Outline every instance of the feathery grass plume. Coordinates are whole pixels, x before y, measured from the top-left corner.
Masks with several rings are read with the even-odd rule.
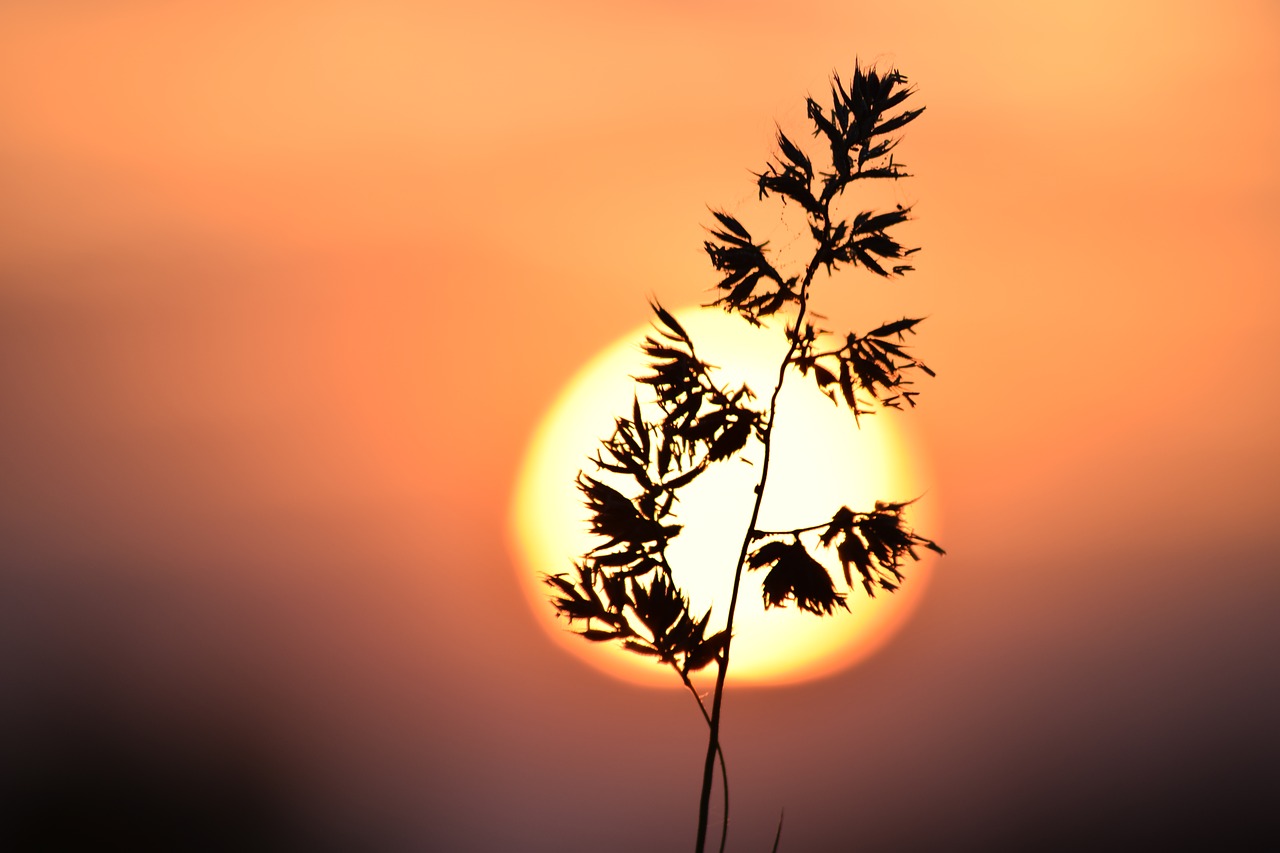
[[[759,530],[759,510],[768,486],[773,433],[781,388],[788,377],[799,377],[858,419],[880,409],[916,406],[915,377],[935,375],[905,345],[923,318],[887,320],[864,334],[846,333],[840,346],[810,321],[812,294],[821,271],[824,285],[846,266],[886,278],[902,277],[913,269],[905,260],[918,251],[899,242],[896,229],[910,219],[910,209],[844,211],[859,182],[908,178],[904,165],[894,158],[900,131],[924,111],[903,107],[914,91],[903,74],[855,64],[849,83],[833,74],[828,104],[805,100],[817,152],[809,152],[779,129],[776,154],[755,177],[761,202],[774,198],[802,209],[814,247],[804,267],[781,272],[769,258],[768,249],[736,216],[717,210],[704,247],[718,278],[711,303],[757,327],[774,315],[785,316],[788,347],[766,401],[745,385],[734,387],[717,380],[717,369],[699,359],[693,339],[669,311],[653,303],[654,331],[642,344],[650,372],[638,378],[631,411],[619,417],[594,458],[597,471],[577,479],[599,543],[567,572],[546,575],[553,605],[588,642],[615,643],[672,670],[692,694],[709,729],[695,850],[704,851],[716,761],[719,757],[725,806],[719,846],[723,851],[728,829],[728,781],[719,737],[725,682],[734,638],[734,617],[746,569],[755,573],[766,609],[794,606],[816,618],[839,617],[853,591],[894,593],[907,579],[903,568],[923,549],[943,554],[941,546],[910,529],[905,514],[911,502],[881,502],[860,511],[842,505],[826,520],[788,530]],[[762,451],[754,502],[742,541],[724,543],[737,551],[724,627],[711,631],[711,612],[694,612],[667,549],[684,528],[674,520],[680,492],[715,465],[741,457],[750,449]],[[689,674],[714,666],[715,684],[708,707]],[[825,553],[842,568],[843,587],[820,557]]]

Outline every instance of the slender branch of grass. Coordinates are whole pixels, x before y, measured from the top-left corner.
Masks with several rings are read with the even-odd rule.
[[[723,811],[722,832],[719,849],[720,853],[724,852],[727,836],[729,817],[729,793],[727,769],[721,744],[717,743],[717,751],[721,772],[723,796]],[[710,725],[711,718],[707,711],[701,695],[700,695],[686,672],[673,662],[670,664],[680,677],[683,683],[693,696],[706,722]]]
[[[762,530],[755,530],[756,537],[771,536],[776,536],[797,535],[801,533],[810,532],[826,528],[830,526],[830,521],[825,521],[820,523],[803,527],[799,527],[782,531]]]
[[[719,746],[719,727],[725,680],[727,674],[736,606],[744,568],[758,519],[768,478],[772,446],[772,435],[777,413],[777,404],[791,359],[798,346],[799,334],[791,335],[789,347],[778,368],[778,377],[770,398],[768,418],[764,425],[762,440],[764,448],[759,481],[756,486],[751,517],[740,547],[729,602],[725,628],[730,638],[717,662],[717,677],[713,695],[708,746],[704,765],[703,784],[700,800],[698,837],[696,848],[697,853],[704,853],[710,799],[715,759]],[[804,323],[808,306],[808,288],[818,267],[817,253],[807,267],[799,293],[799,305],[795,326],[797,332]],[[823,231],[829,235],[829,224]]]
[[[943,555],[943,549],[905,525],[902,512],[910,502],[875,501],[874,510],[859,512],[842,505],[829,520],[778,531],[758,527],[775,454],[774,441],[782,390],[791,369],[813,380],[819,392],[850,411],[856,426],[872,405],[896,409],[916,404],[910,376],[935,373],[906,353],[905,336],[924,318],[891,320],[860,336],[848,332],[843,346],[819,351],[831,338],[809,321],[811,289],[819,268],[859,267],[888,280],[914,269],[906,260],[915,252],[887,232],[909,219],[910,207],[861,211],[849,218],[833,218],[833,207],[854,181],[902,178],[908,175],[892,154],[899,140],[893,134],[923,112],[923,108],[896,109],[913,92],[901,74],[857,66],[848,85],[833,73],[830,106],[805,99],[814,134],[831,148],[828,172],[779,129],[776,154],[756,176],[760,199],[772,196],[802,209],[816,248],[799,276],[784,274],[766,256],[768,241],[757,241],[734,215],[712,209],[716,222],[703,246],[720,278],[713,303],[755,326],[787,316],[786,346],[766,407],[747,385],[720,387],[710,376],[716,366],[699,360],[689,334],[673,315],[654,301],[654,332],[642,344],[651,373],[637,377],[630,415],[615,419],[615,429],[595,457],[600,479],[581,472],[576,482],[591,513],[591,532],[602,539],[567,573],[545,574],[555,608],[590,642],[613,642],[634,653],[670,664],[696,701],[709,730],[700,796],[696,851],[706,852],[711,796],[718,758],[725,802],[719,849],[726,850],[730,803],[727,768],[720,742],[721,714],[744,572],[765,568],[759,587],[766,608],[793,605],[820,618],[847,607],[855,566],[868,597],[879,587],[893,593],[904,578],[899,570],[904,558],[919,559],[915,545]],[[694,613],[667,560],[666,546],[685,526],[671,523],[678,491],[727,458],[758,466],[751,511],[735,564],[724,627],[707,636],[712,612]],[[837,592],[831,569],[809,552],[811,548],[833,552],[840,560],[847,592]],[[690,675],[716,664],[710,698],[696,689]],[[781,815],[773,847],[780,845]]]

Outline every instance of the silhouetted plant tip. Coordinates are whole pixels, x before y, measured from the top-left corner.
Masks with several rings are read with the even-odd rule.
[[[704,248],[718,278],[711,303],[756,327],[782,315],[788,345],[767,398],[758,398],[750,387],[720,381],[717,368],[700,359],[690,334],[669,311],[653,303],[653,331],[640,345],[647,362],[629,411],[619,417],[593,458],[595,471],[577,477],[597,544],[566,572],[545,575],[554,607],[588,642],[613,643],[671,669],[694,697],[709,728],[695,849],[705,850],[714,767],[718,757],[725,797],[720,849],[726,844],[729,809],[727,775],[719,735],[725,683],[734,637],[734,618],[744,574],[757,579],[766,610],[793,606],[818,618],[850,610],[849,596],[859,590],[868,597],[895,591],[907,580],[904,567],[927,551],[943,554],[943,549],[908,526],[905,513],[912,502],[877,501],[872,508],[839,507],[829,516],[790,530],[764,530],[757,524],[769,477],[780,390],[790,374],[812,381],[814,390],[850,412],[854,420],[883,409],[916,406],[915,378],[935,373],[909,351],[907,340],[924,318],[888,320],[867,332],[836,335],[810,322],[811,289],[820,270],[829,278],[845,267],[860,268],[882,278],[902,277],[913,268],[903,261],[918,251],[897,239],[896,230],[911,218],[909,207],[842,213],[840,205],[857,182],[909,177],[895,156],[899,132],[924,111],[903,106],[914,91],[901,73],[856,65],[848,83],[833,74],[828,104],[807,98],[807,117],[820,150],[807,151],[779,127],[776,153],[755,176],[759,197],[799,206],[814,248],[803,268],[782,271],[770,259],[768,246],[732,214],[716,209]],[[742,459],[750,448],[761,452],[753,505],[732,575],[725,578],[729,595],[722,626],[710,613],[693,611],[667,550],[683,529],[675,511],[681,490],[727,459]],[[710,709],[689,675],[715,667]],[[824,558],[842,568],[840,586]]]

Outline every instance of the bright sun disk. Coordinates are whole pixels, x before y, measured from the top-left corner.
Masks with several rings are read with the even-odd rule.
[[[574,482],[579,470],[604,479],[590,458],[612,432],[615,418],[630,412],[633,392],[644,402],[648,387],[627,380],[649,372],[638,344],[654,330],[645,325],[604,350],[571,379],[540,424],[526,452],[514,495],[511,524],[520,579],[542,625],[558,644],[607,673],[643,685],[680,686],[670,668],[609,643],[591,643],[569,631],[566,621],[556,618],[542,575],[573,572],[573,564],[600,541],[588,532],[588,513]],[[862,417],[860,429],[844,406],[836,406],[815,388],[812,378],[790,371],[781,394],[769,477],[758,526],[765,530],[786,530],[827,521],[842,504],[856,511],[873,509],[875,502],[911,500],[925,493],[916,447],[907,448],[895,411]],[[905,565],[906,581],[898,593],[866,598],[855,575],[855,590],[844,590],[842,572],[834,556],[819,549],[813,554],[827,565],[851,609],[822,618],[790,606],[765,610],[760,589],[762,572],[745,573],[736,612],[730,678],[738,684],[790,683],[821,677],[852,665],[883,645],[917,603],[928,577],[928,560]],[[736,458],[716,464],[682,491],[675,513],[684,530],[667,546],[676,581],[688,597],[695,616],[713,608],[707,636],[723,627],[735,563],[750,514],[760,463],[759,442],[750,443],[749,462]],[[676,313],[703,361],[720,368],[713,375],[722,388],[746,382],[756,394],[755,407],[765,409],[786,344],[779,328],[754,329],[740,319],[719,311],[694,309]],[[908,509],[908,524],[932,537],[937,537],[925,499]]]

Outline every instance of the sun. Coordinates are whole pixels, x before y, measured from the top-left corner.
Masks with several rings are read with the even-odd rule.
[[[571,379],[540,423],[526,451],[512,503],[511,531],[520,581],[541,625],[559,645],[606,673],[641,685],[681,686],[668,668],[607,643],[590,643],[568,630],[549,602],[543,574],[571,571],[572,563],[597,544],[587,530],[588,514],[574,482],[579,471],[596,472],[589,458],[612,431],[615,417],[629,412],[636,386],[629,378],[647,371],[639,345],[652,328],[638,328],[601,352]],[[914,500],[926,491],[918,453],[892,412],[863,417],[859,428],[846,408],[836,406],[807,379],[791,373],[780,397],[769,478],[758,528],[769,530],[791,529],[826,521],[843,504],[855,510],[872,509],[876,500]],[[907,582],[896,594],[882,593],[870,600],[857,589],[848,596],[849,611],[821,618],[792,607],[764,609],[758,572],[745,575],[737,608],[729,679],[739,684],[780,684],[815,679],[851,666],[882,646],[913,610],[928,580],[928,560],[906,566]],[[712,608],[711,626],[723,626],[736,558],[749,519],[760,460],[758,451],[754,459],[719,462],[683,491],[676,520],[685,527],[667,548],[676,578],[696,614]],[[716,366],[721,384],[748,383],[764,407],[787,343],[780,328],[757,328],[717,310],[690,309],[675,315],[691,336],[702,360]],[[913,506],[909,522],[917,529],[936,531],[924,500]],[[837,563],[833,575],[843,583]]]

